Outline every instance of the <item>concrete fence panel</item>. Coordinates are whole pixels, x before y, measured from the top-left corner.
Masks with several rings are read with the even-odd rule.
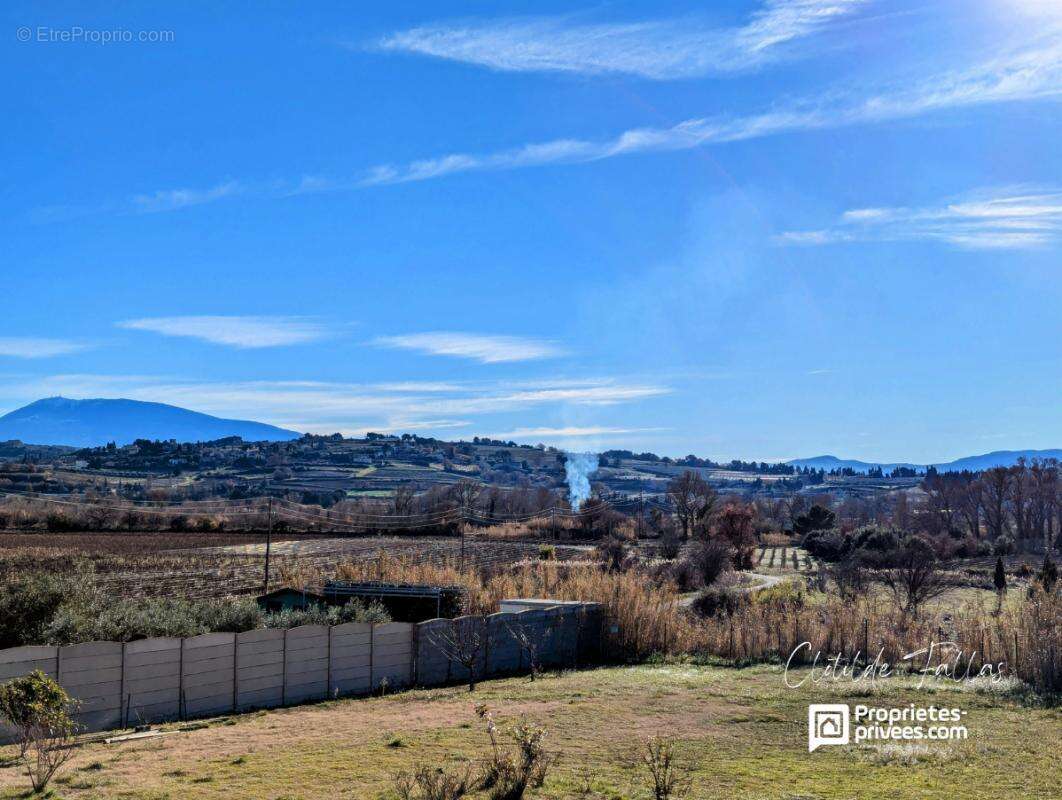
[[[529,666],[522,647],[517,636],[522,630],[519,613],[504,612],[491,615],[485,618],[485,623],[489,645],[485,670],[488,675],[503,675],[517,672]]]
[[[413,685],[432,686],[466,681],[468,676],[455,647],[453,632],[478,635],[477,679],[526,671],[529,667],[528,655],[514,632],[527,635],[535,644],[542,665],[568,665],[595,657],[600,645],[601,607],[591,604],[570,606],[541,608],[476,617],[431,620],[423,623],[349,624],[334,626],[304,626],[287,630],[263,629],[240,633],[213,633],[187,638],[154,638],[125,643],[94,642],[62,647],[32,646],[0,650],[0,683],[39,670],[58,680],[77,703],[76,718],[82,729],[91,731],[292,704],[341,695],[367,694],[385,685],[393,690]],[[0,742],[11,734],[0,727]]]
[[[437,619],[417,624],[418,629],[416,637],[418,648],[416,663],[417,667],[417,683],[423,686],[434,686],[449,683],[452,679],[449,659],[439,644],[450,629],[453,621],[445,619]]]
[[[375,690],[385,685],[390,689],[406,687],[413,683],[413,646],[414,626],[409,623],[392,623],[372,625],[372,644],[371,648],[372,670],[372,689]]]
[[[261,629],[238,634],[236,649],[236,707],[237,711],[255,708],[264,708],[282,705],[284,701],[285,666],[284,649],[285,630]]]
[[[57,677],[57,666],[58,648],[51,646],[23,646],[0,651],[0,683],[38,670],[53,678]]]
[[[290,629],[286,632],[285,657],[285,680],[283,701],[285,705],[298,703],[316,699],[322,699],[328,696],[329,653],[329,630],[328,626],[309,625]]]
[[[346,623],[332,628],[331,663],[329,682],[329,695],[366,694],[370,692],[371,682],[372,625],[365,623]]]
[[[124,644],[117,642],[94,642],[61,647],[58,654],[59,682],[71,697],[77,699],[74,718],[81,728],[92,731],[116,727],[122,725],[125,693],[123,672]]]
[[[234,707],[235,665],[236,633],[211,633],[185,639],[182,661],[182,716],[208,716],[232,711]]]
[[[153,638],[126,643],[125,648],[123,691],[125,695],[125,720],[127,724],[152,723],[175,719],[180,715],[180,660],[183,640],[178,638]]]

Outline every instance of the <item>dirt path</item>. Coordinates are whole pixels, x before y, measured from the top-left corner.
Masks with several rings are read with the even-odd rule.
[[[733,591],[741,593],[747,593],[777,585],[788,577],[784,575],[769,575],[758,573],[746,572],[739,573],[760,582],[751,585],[734,587]],[[692,592],[682,595],[679,602],[682,607],[689,607],[700,592]]]

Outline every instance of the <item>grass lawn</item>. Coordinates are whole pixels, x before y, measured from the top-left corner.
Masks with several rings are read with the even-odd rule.
[[[694,769],[691,798],[948,798],[1043,798],[1056,796],[1062,781],[1062,762],[1059,758],[1062,710],[1027,707],[1001,697],[958,689],[919,690],[907,678],[880,687],[872,695],[846,687],[788,690],[777,667],[737,669],[679,664],[612,668],[547,675],[533,683],[521,678],[485,682],[471,695],[461,687],[406,692],[380,698],[344,700],[215,720],[206,727],[145,742],[119,745],[90,744],[81,748],[55,787],[58,797],[80,800],[125,798],[259,800],[390,797],[391,774],[420,762],[436,765],[485,755],[487,742],[483,724],[474,714],[475,703],[488,703],[503,725],[523,714],[548,728],[547,746],[560,757],[543,787],[529,792],[530,798],[647,798],[643,774],[630,759],[646,735],[671,734],[681,743],[682,756]],[[807,703],[832,701],[891,706],[907,704],[957,706],[966,709],[970,740],[921,753],[891,747],[827,747],[809,755],[806,736]],[[9,749],[0,750],[0,798],[21,797],[27,784]]]

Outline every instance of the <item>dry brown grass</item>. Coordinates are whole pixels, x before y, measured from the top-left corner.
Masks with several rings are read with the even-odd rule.
[[[670,581],[653,581],[645,572],[608,573],[592,562],[544,562],[491,571],[462,571],[451,565],[410,564],[400,559],[386,559],[382,562],[360,562],[341,565],[339,575],[347,580],[385,580],[462,585],[468,592],[470,613],[493,613],[503,598],[528,597],[594,601],[605,605],[609,621],[616,627],[608,635],[611,657],[635,661],[654,653],[709,655],[740,662],[785,661],[803,641],[811,646],[799,653],[794,663],[805,663],[816,653],[873,659],[878,654],[890,663],[921,668],[924,662],[903,657],[933,643],[954,642],[962,651],[959,669],[1003,663],[1007,672],[1043,690],[1062,691],[1062,596],[1040,592],[1010,604],[998,616],[979,598],[955,607],[937,604],[914,619],[873,593],[858,601],[844,601],[828,595],[811,602],[803,592],[771,591],[751,595],[750,601],[729,615],[705,619],[695,618],[680,605],[676,587]]]
[[[1022,708],[1006,698],[945,687],[930,695],[913,687],[913,680],[892,681],[874,696],[884,705],[902,707],[909,703],[957,705],[970,710],[971,742],[941,751],[939,762],[900,763],[883,751],[879,758],[863,760],[859,746],[828,748],[809,756],[803,731],[809,702],[849,702],[852,696],[846,685],[787,689],[776,666],[736,670],[680,664],[552,673],[532,683],[523,678],[482,682],[472,697],[463,687],[417,690],[369,699],[345,700],[216,720],[206,728],[116,746],[97,743],[80,748],[55,789],[65,800],[163,800],[251,800],[291,798],[388,798],[393,774],[424,762],[450,767],[467,758],[482,759],[490,746],[474,711],[476,703],[486,703],[505,726],[524,717],[548,729],[547,748],[560,756],[544,787],[530,795],[539,800],[576,800],[644,797],[645,784],[635,780],[630,763],[648,735],[674,736],[695,780],[688,800],[711,800],[722,797],[766,800],[880,798],[907,800],[952,800],[959,785],[967,799],[1052,797],[1058,786],[1057,735],[1060,718],[1058,710]],[[0,750],[0,799],[24,798],[25,778],[15,766],[2,767],[10,751]],[[584,793],[586,772],[591,772],[591,794]]]

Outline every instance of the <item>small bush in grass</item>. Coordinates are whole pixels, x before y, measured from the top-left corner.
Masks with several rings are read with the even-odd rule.
[[[543,785],[549,768],[555,760],[545,749],[544,744],[546,733],[544,728],[525,720],[515,725],[510,734],[515,746],[515,754],[511,755],[503,751],[498,740],[498,729],[494,721],[492,712],[483,704],[476,707],[476,714],[484,720],[491,746],[491,753],[477,783],[479,789],[487,791],[490,800],[522,800],[529,787],[537,788]]]
[[[395,791],[400,800],[458,800],[470,791],[472,784],[472,769],[470,763],[451,771],[443,768],[426,765],[418,765],[411,772],[401,773],[395,776],[393,783]]]
[[[20,757],[25,760],[26,770],[34,792],[42,793],[58,771],[74,754],[70,745],[75,732],[75,726],[69,714],[72,703],[64,689],[55,681],[38,670],[10,681],[0,687],[0,718],[14,730]]]
[[[803,587],[794,581],[784,581],[774,585],[756,590],[752,593],[751,601],[762,606],[769,606],[773,608],[798,609],[803,608],[806,600]]]
[[[546,544],[539,545],[539,559],[545,561],[552,561],[556,560],[556,550],[554,546]]]
[[[749,602],[747,595],[730,589],[713,588],[709,587],[703,590],[693,601],[691,607],[699,615],[703,617],[715,617],[728,616],[747,606]]]
[[[690,777],[687,769],[679,764],[674,740],[664,736],[655,736],[646,740],[640,759],[641,764],[647,774],[650,792],[654,800],[671,800],[684,796],[690,786]]]

